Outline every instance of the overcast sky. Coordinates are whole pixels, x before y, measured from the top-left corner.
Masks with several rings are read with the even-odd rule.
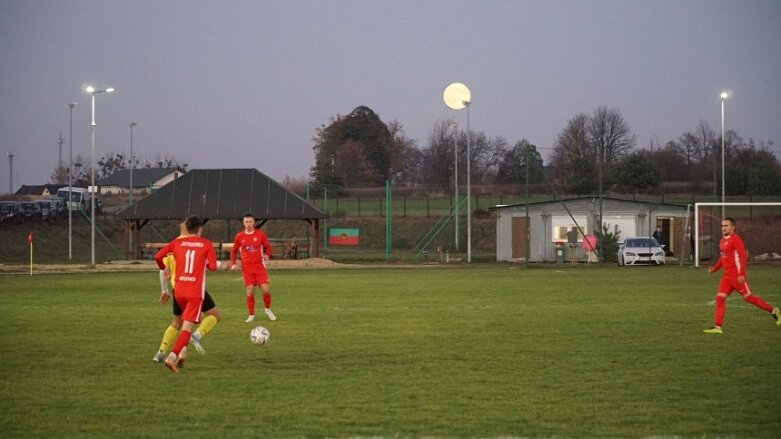
[[[447,109],[441,94],[451,82],[463,82],[472,90],[471,127],[492,136],[502,136],[512,144],[524,137],[539,147],[545,159],[558,134],[575,114],[604,105],[619,108],[637,139],[638,147],[647,147],[654,137],[661,145],[705,121],[720,132],[720,91],[728,89],[734,93],[726,103],[726,126],[745,138],[781,143],[781,0],[510,1],[258,1],[151,1],[1,0],[0,15],[0,194],[9,190],[8,150],[14,150],[14,191],[22,184],[46,184],[58,162],[58,136],[62,130],[64,166],[68,160],[69,102],[79,102],[73,113],[73,152],[90,160],[90,97],[82,90],[83,84],[117,88],[114,94],[97,96],[97,154],[130,152],[130,122],[139,122],[134,131],[134,152],[140,159],[170,156],[189,162],[190,168],[255,168],[280,181],[287,177],[306,177],[314,161],[312,138],[317,127],[364,104],[386,121],[397,120],[423,148],[436,121],[451,118],[466,126],[466,112]]]

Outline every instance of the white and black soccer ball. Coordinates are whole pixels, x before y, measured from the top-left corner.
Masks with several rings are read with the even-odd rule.
[[[251,342],[257,346],[263,346],[268,343],[270,337],[270,333],[268,329],[261,326],[259,326],[252,329],[250,333],[250,338]]]

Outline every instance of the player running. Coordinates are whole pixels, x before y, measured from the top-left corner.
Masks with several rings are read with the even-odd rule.
[[[255,318],[255,300],[254,289],[256,285],[262,290],[265,313],[271,321],[275,321],[276,317],[271,309],[271,298],[268,274],[266,268],[266,262],[272,253],[272,248],[264,232],[255,228],[256,221],[253,215],[248,213],[243,218],[244,230],[236,234],[230,255],[231,263],[231,270],[237,270],[236,257],[237,251],[241,250],[242,271],[246,290],[246,301],[248,316],[245,322],[253,322]]]
[[[722,324],[726,308],[725,299],[736,290],[743,298],[747,302],[770,313],[776,321],[777,325],[781,326],[781,313],[778,307],[773,307],[757,296],[752,294],[746,276],[746,269],[747,255],[743,241],[735,232],[735,221],[731,218],[725,218],[721,223],[721,231],[723,236],[719,243],[720,257],[714,266],[709,267],[709,272],[713,273],[723,268],[723,274],[718,287],[716,298],[716,306],[714,314],[714,327],[704,330],[705,333],[718,334],[723,334]]]
[[[205,354],[205,350],[201,343],[201,339],[207,335],[217,324],[221,318],[221,313],[208,291],[205,292],[202,308],[201,321],[197,330],[193,333],[190,341],[199,353]],[[158,363],[162,361],[165,354],[174,342],[182,324],[182,310],[174,299],[173,304],[173,315],[171,323],[165,330],[158,352],[154,355],[152,361]],[[174,294],[175,284],[175,277],[171,274],[175,272],[175,261],[173,255],[169,254],[163,260],[166,269],[160,272],[161,294],[159,300],[160,305],[166,305]],[[180,235],[177,239],[187,236],[186,230],[182,222]]]
[[[164,271],[166,267],[163,260],[168,253],[173,253],[175,264],[174,276],[176,284],[176,294],[175,299],[182,310],[182,326],[173,348],[165,360],[166,366],[174,373],[178,372],[178,368],[182,366],[186,358],[186,352],[194,324],[198,322],[205,293],[205,268],[213,271],[217,270],[216,254],[212,242],[197,235],[202,227],[202,223],[199,217],[190,216],[184,220],[188,236],[176,239],[167,244],[156,253],[155,259],[160,270]]]

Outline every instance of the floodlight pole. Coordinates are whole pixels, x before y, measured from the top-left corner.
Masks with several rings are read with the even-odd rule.
[[[455,229],[454,238],[454,246],[456,251],[459,251],[459,220],[460,210],[459,206],[460,204],[458,182],[458,160],[457,125],[455,122],[451,122],[448,127],[452,126],[456,128],[453,138],[454,140],[454,199],[455,203],[454,210],[454,225]]]
[[[720,96],[721,100],[721,202],[724,203],[725,201],[725,124],[724,101],[728,96],[727,92],[722,92]],[[725,207],[722,203],[721,210],[721,214],[722,220],[725,216]]]
[[[95,143],[95,129],[96,125],[95,118],[95,95],[101,93],[110,93],[115,90],[111,87],[97,91],[94,87],[90,86],[85,90],[91,94],[91,183],[89,193],[91,194],[90,198],[91,210],[91,265],[95,267],[95,216],[96,202],[95,171],[96,164],[95,157],[95,152],[96,148]]]
[[[72,119],[73,109],[78,105],[75,101],[68,104],[69,110],[69,157],[68,180],[68,202],[67,206],[68,214],[68,243],[69,261],[72,261],[72,180],[73,166],[72,145],[73,117]]]
[[[529,231],[529,226],[530,222],[529,217],[529,161],[528,150],[529,146],[528,142],[524,146],[524,159],[525,181],[525,216],[526,226],[524,230],[524,239],[526,243],[525,247],[524,262],[528,267],[530,254]]]
[[[471,217],[472,215],[471,208],[471,145],[470,118],[469,107],[471,103],[471,94],[468,88],[464,84],[455,82],[446,87],[443,97],[446,105],[452,109],[459,110],[465,107],[467,108],[467,200],[467,262],[471,262]],[[457,176],[456,174],[456,189],[457,187]]]
[[[130,159],[129,182],[129,187],[128,194],[129,192],[128,207],[132,206],[133,198],[133,192],[134,188],[133,183],[133,172],[135,165],[134,161],[133,146],[133,129],[137,126],[138,122],[130,122]],[[128,248],[130,257],[134,257],[133,250],[133,232],[132,225],[129,229]]]
[[[472,243],[471,232],[471,219],[472,215],[471,204],[471,154],[470,111],[470,107],[471,101],[464,101],[464,104],[467,110],[467,241],[467,262],[471,264],[471,247]]]

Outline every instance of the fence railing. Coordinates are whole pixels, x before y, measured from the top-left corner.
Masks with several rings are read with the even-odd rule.
[[[345,217],[382,217],[386,215],[385,197],[361,196],[335,196],[330,195],[326,198],[310,198],[309,202],[322,210],[327,211],[332,218]],[[439,196],[415,195],[417,196],[393,196],[391,203],[391,214],[395,217],[418,217],[437,218],[452,212],[454,201],[453,197]],[[720,198],[711,196],[696,196],[681,194],[661,194],[657,195],[631,194],[612,194],[606,195],[612,198],[686,205],[697,202],[720,201]],[[522,205],[527,201],[524,194],[504,194],[494,195],[482,194],[476,195],[471,196],[471,205],[474,212],[485,211],[499,206],[514,205]],[[779,197],[735,196],[728,196],[727,202],[744,202],[779,201]],[[536,194],[529,197],[528,202],[531,203],[580,197],[577,195],[567,195],[563,196]]]

